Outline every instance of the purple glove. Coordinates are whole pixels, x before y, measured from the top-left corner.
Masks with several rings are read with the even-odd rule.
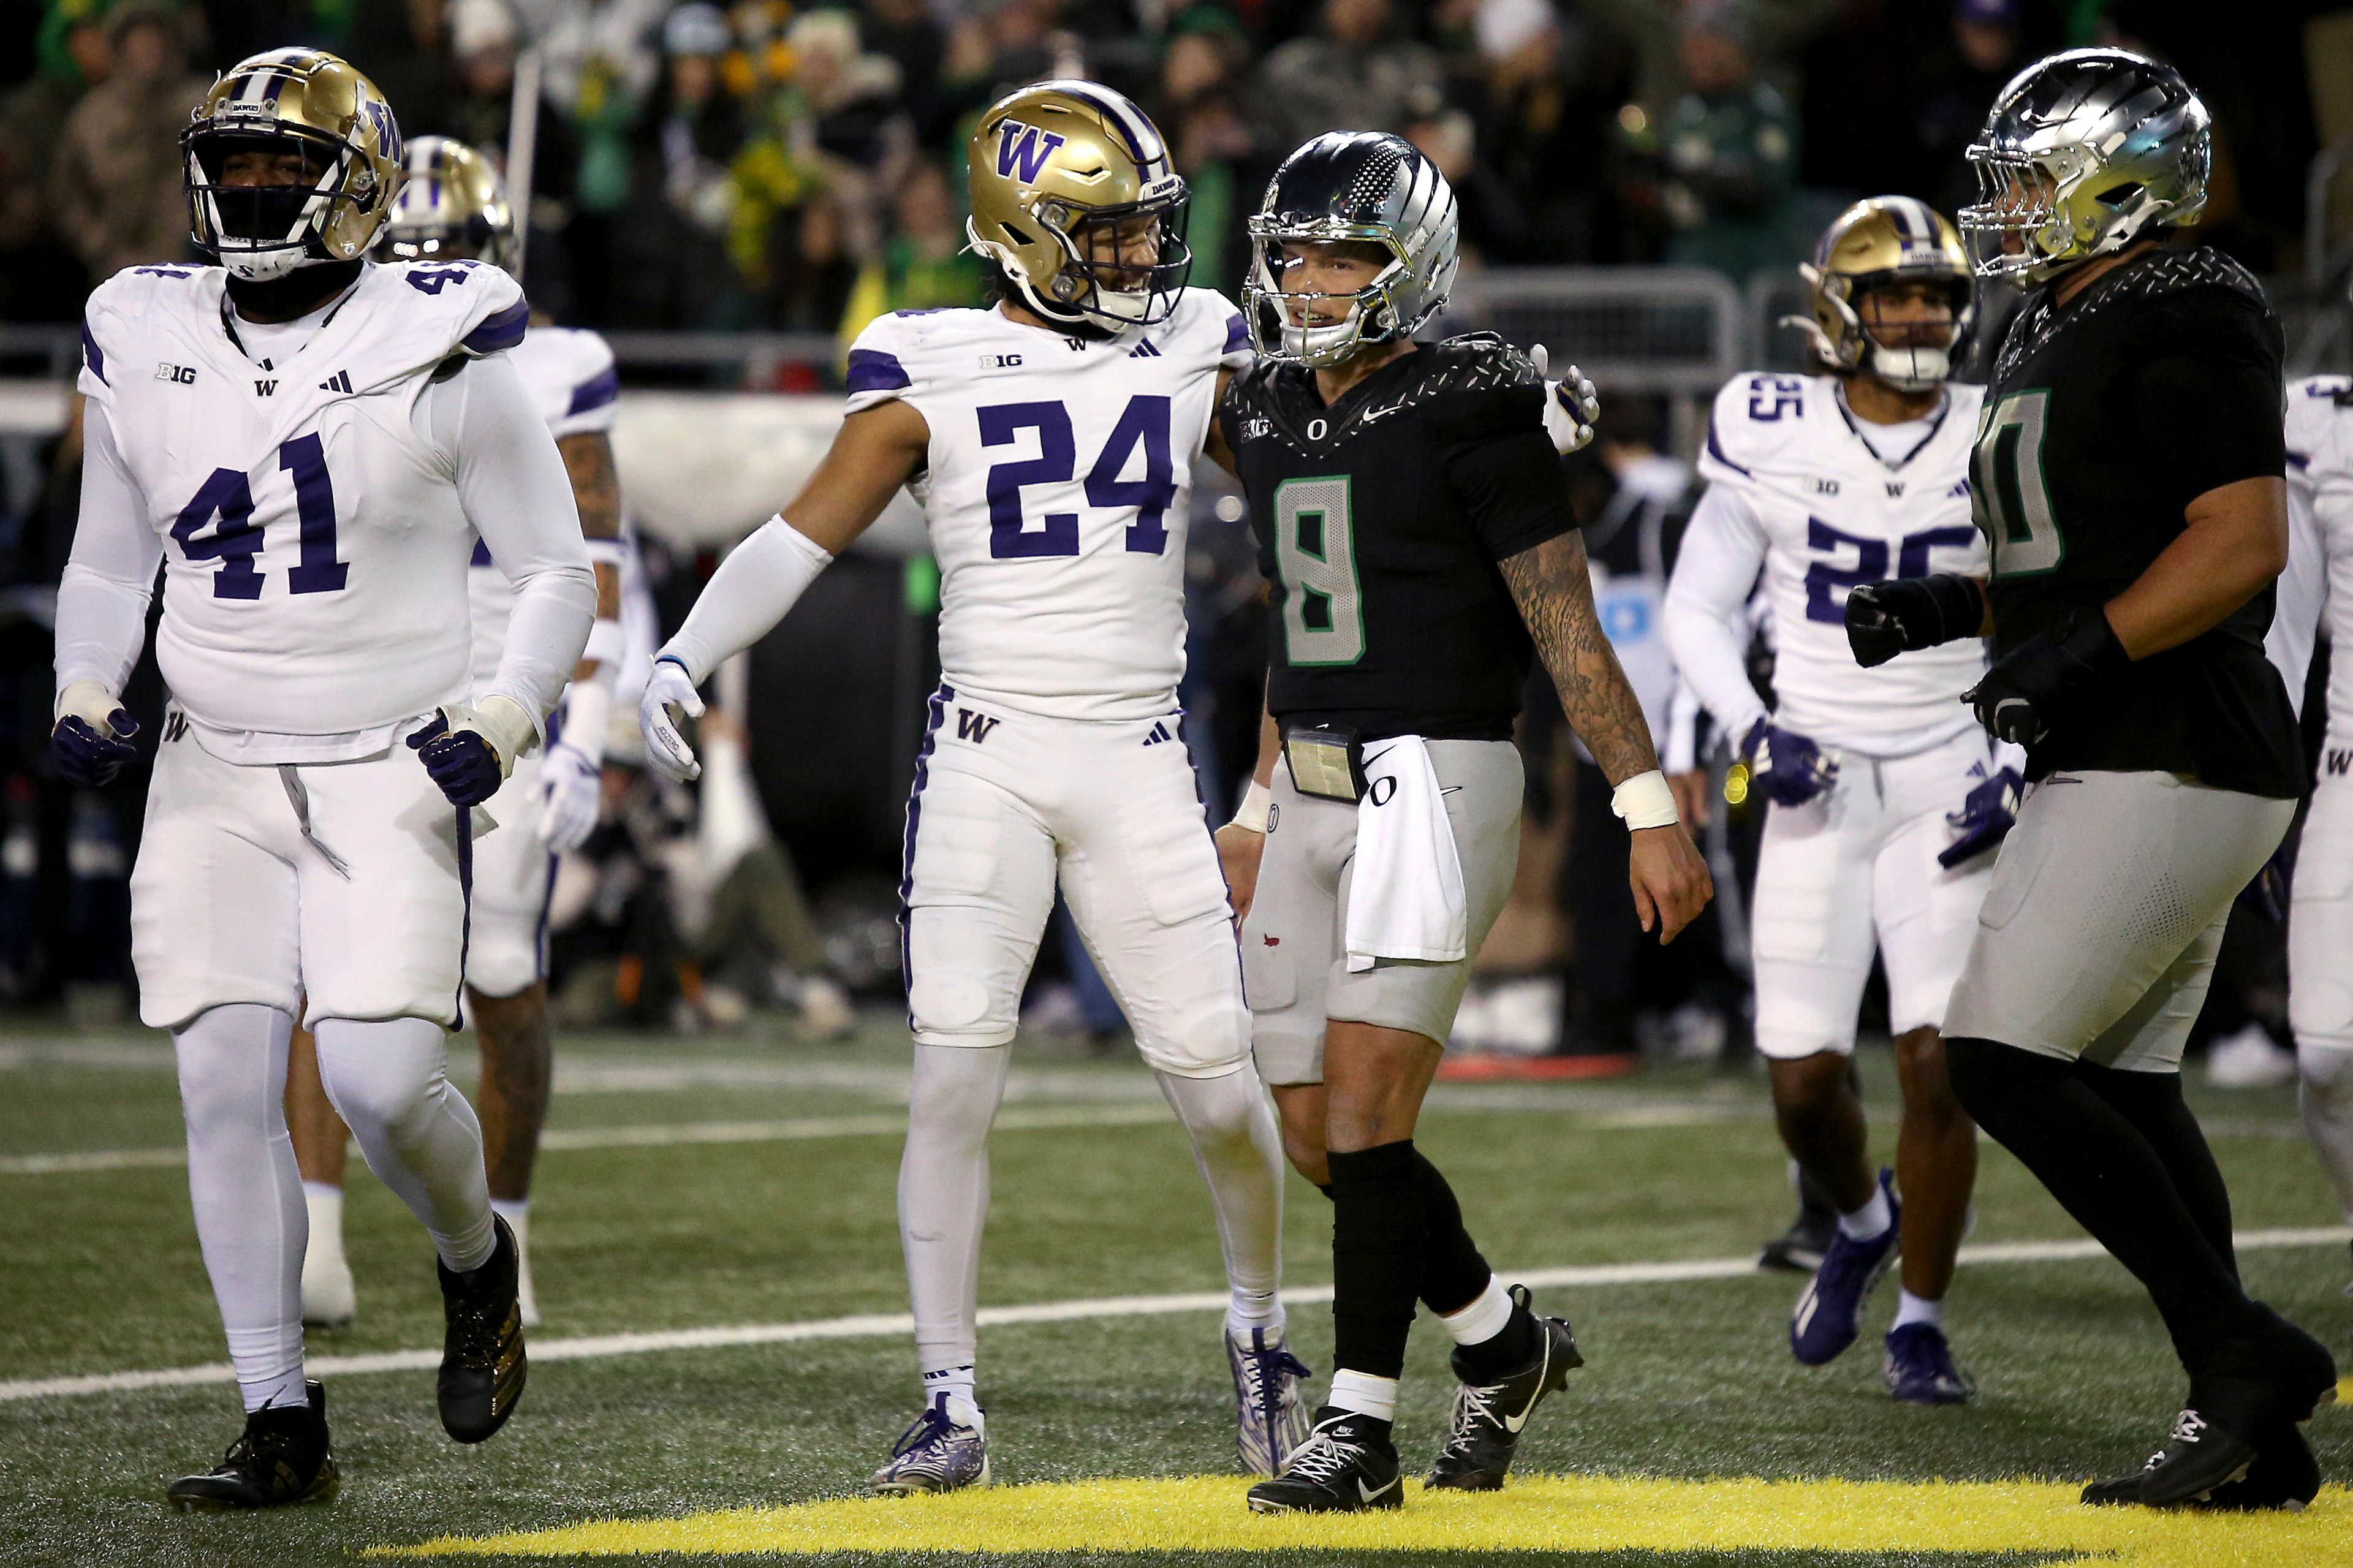
[[[1799,734],[1773,727],[1768,720],[1759,720],[1750,730],[1742,745],[1742,756],[1749,768],[1752,785],[1775,804],[1792,807],[1813,799],[1834,784],[1839,766],[1814,742]]]
[[[1941,867],[1950,869],[1997,847],[2015,825],[2017,807],[2022,793],[2022,781],[2017,770],[2005,766],[1967,792],[1961,811],[1947,815],[1947,821],[1960,836],[1936,857]]]
[[[70,783],[95,789],[111,784],[124,764],[135,760],[139,752],[132,742],[139,729],[125,709],[116,708],[109,717],[110,734],[101,734],[79,715],[69,715],[58,723],[52,737],[52,752],[58,773]]]
[[[480,805],[497,793],[504,779],[498,757],[483,736],[473,730],[450,731],[446,713],[437,712],[431,722],[407,738],[407,744],[418,752],[426,770],[453,805],[462,809]]]

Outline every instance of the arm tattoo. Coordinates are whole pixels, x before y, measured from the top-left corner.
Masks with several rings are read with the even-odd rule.
[[[611,444],[603,433],[589,433],[564,437],[557,443],[574,491],[585,537],[594,540],[619,537],[620,498]]]
[[[1597,618],[1581,533],[1571,531],[1499,563],[1500,570],[1557,692],[1566,718],[1612,784],[1659,767],[1649,724]]]

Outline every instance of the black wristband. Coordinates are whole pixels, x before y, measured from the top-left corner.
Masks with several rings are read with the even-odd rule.
[[[2075,609],[2062,624],[2056,639],[2060,651],[2071,667],[2070,686],[2085,684],[2109,677],[2125,668],[2132,661],[2100,605]]]
[[[1930,647],[1979,634],[1984,620],[1985,604],[1977,580],[1957,573],[1934,574],[1920,580],[1936,612],[1938,624],[1933,640],[1914,647]]]

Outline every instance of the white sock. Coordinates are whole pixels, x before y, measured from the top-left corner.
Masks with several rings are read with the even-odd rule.
[[[2306,1132],[2317,1158],[2335,1192],[2342,1214],[2353,1224],[2353,1048],[2299,1042],[2298,1055],[2300,1106]]]
[[[1453,1313],[1440,1316],[1440,1321],[1457,1344],[1468,1345],[1484,1342],[1502,1333],[1512,1319],[1513,1301],[1502,1281],[1492,1275],[1482,1293],[1471,1303]]]
[[[338,1256],[343,1251],[343,1223],[344,1194],[341,1184],[304,1180],[301,1184],[308,1219],[309,1246],[321,1251],[323,1256]]]
[[[427,1227],[445,1265],[460,1272],[481,1267],[496,1247],[480,1127],[471,1107],[447,1079],[445,1030],[432,1020],[404,1017],[377,1021],[323,1018],[312,1028],[322,1079],[329,1099],[348,1126],[371,1169]]]
[[[1286,1317],[1279,1298],[1284,1162],[1271,1101],[1253,1066],[1246,1062],[1232,1072],[1211,1078],[1187,1078],[1163,1071],[1155,1073],[1164,1095],[1192,1140],[1197,1166],[1210,1193],[1230,1295],[1226,1321],[1229,1332],[1246,1342],[1251,1329],[1282,1330]]]
[[[976,1361],[979,1254],[989,1194],[988,1133],[1006,1085],[1010,1048],[918,1046],[914,1049],[907,1140],[898,1182],[898,1213],[913,1311],[919,1366],[925,1369],[967,1367]]]
[[[282,1109],[292,1019],[283,1011],[257,1004],[231,1004],[207,1009],[174,1036],[186,1138],[190,1197],[201,1249],[223,1321],[228,1348],[247,1411],[306,1399],[300,1283],[309,1231],[304,1191]]]
[[[959,1399],[976,1407],[976,1369],[972,1363],[955,1366],[925,1370],[922,1374],[922,1401],[927,1408],[944,1398]]]
[[[1394,1420],[1399,1380],[1344,1370],[1335,1370],[1326,1403],[1333,1407],[1388,1422]]]
[[[1899,1310],[1892,1329],[1899,1329],[1914,1323],[1923,1323],[1940,1328],[1942,1321],[1942,1300],[1927,1300],[1915,1295],[1908,1290],[1900,1290]]]
[[[1893,1223],[1893,1214],[1884,1187],[1874,1183],[1872,1198],[1865,1205],[1851,1214],[1841,1214],[1838,1222],[1840,1230],[1853,1239],[1868,1241],[1883,1235]]]

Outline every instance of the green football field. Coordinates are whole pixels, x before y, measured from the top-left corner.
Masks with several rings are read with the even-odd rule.
[[[479,1450],[448,1443],[433,1415],[429,1352],[439,1342],[438,1295],[423,1233],[354,1160],[348,1231],[362,1312],[353,1331],[311,1341],[329,1387],[343,1486],[334,1502],[255,1517],[178,1516],[160,1501],[169,1478],[209,1464],[237,1429],[237,1406],[188,1214],[169,1047],[159,1036],[17,1030],[0,1048],[0,1565],[334,1563],[418,1546],[510,1563],[585,1551],[680,1563],[763,1552],[839,1564],[960,1560],[1068,1563],[1468,1563],[1493,1552],[1609,1568],[1823,1563],[2353,1563],[2353,1496],[2335,1487],[2306,1515],[2242,1521],[2090,1513],[2058,1485],[2136,1465],[2161,1438],[2181,1388],[2147,1302],[2000,1150],[1987,1148],[1972,1247],[1947,1316],[1978,1398],[1957,1410],[1897,1408],[1882,1392],[1875,1336],[1894,1310],[1892,1283],[1873,1301],[1871,1335],[1830,1369],[1799,1369],[1785,1348],[1796,1279],[1745,1267],[1789,1207],[1759,1076],[1676,1069],[1602,1085],[1441,1085],[1421,1131],[1499,1269],[1547,1279],[1538,1303],[1574,1320],[1588,1364],[1528,1428],[1512,1489],[1493,1498],[1420,1497],[1380,1521],[1257,1521],[1243,1510],[1217,1313],[1199,1305],[1222,1285],[1206,1195],[1147,1073],[1055,1042],[1022,1042],[996,1152],[980,1373],[997,1482],[990,1493],[889,1503],[859,1493],[916,1405],[892,1198],[908,1049],[895,1018],[877,1014],[851,1046],[812,1049],[782,1034],[566,1037],[532,1229],[542,1310],[530,1389],[512,1424]],[[2348,1252],[2286,1091],[2197,1095],[2236,1198],[2253,1289],[2348,1354]],[[1288,1218],[1294,1346],[1328,1373],[1328,1213],[1315,1190],[1294,1180]],[[1398,1435],[1411,1466],[1434,1449],[1450,1384],[1439,1331],[1417,1331]],[[2332,1481],[2353,1479],[2353,1413],[2325,1408],[2309,1431]],[[1877,1130],[1893,1110],[1883,1051],[1864,1055]]]

